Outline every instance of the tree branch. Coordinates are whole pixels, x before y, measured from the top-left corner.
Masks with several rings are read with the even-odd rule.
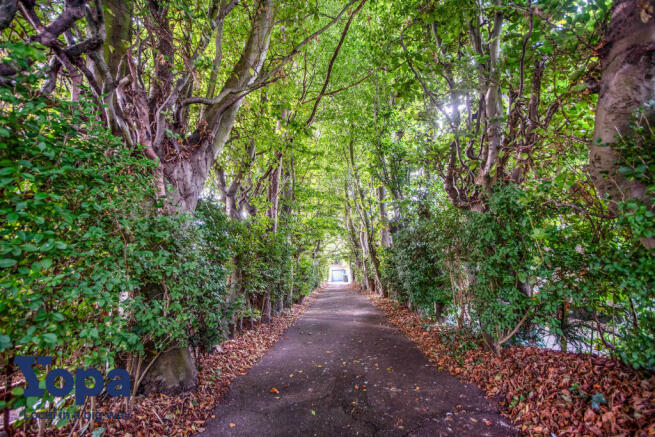
[[[311,124],[316,114],[318,107],[322,98],[325,93],[330,80],[333,67],[351,24],[355,16],[362,8],[366,2],[366,0],[362,0],[356,9],[351,14],[342,32],[340,39],[329,63],[325,81],[319,94],[316,98],[312,111],[305,124],[307,127]]]

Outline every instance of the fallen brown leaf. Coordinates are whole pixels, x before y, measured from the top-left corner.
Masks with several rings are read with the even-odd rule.
[[[620,435],[655,436],[655,375],[645,375],[626,367],[615,359],[586,354],[565,353],[536,347],[512,346],[504,349],[501,358],[486,350],[481,339],[462,333],[451,327],[437,324],[432,320],[424,320],[417,314],[389,299],[369,296],[375,306],[384,312],[391,323],[397,327],[422,350],[439,371],[447,371],[466,383],[475,383],[490,397],[498,398],[503,414],[527,435]],[[607,401],[595,411],[591,408],[591,396],[601,393]],[[464,359],[454,344],[475,344],[478,348],[467,350]],[[448,345],[444,341],[444,336],[451,337]],[[423,326],[431,326],[429,333]]]

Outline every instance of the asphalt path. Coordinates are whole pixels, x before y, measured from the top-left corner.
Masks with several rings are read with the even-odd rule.
[[[390,325],[383,314],[363,296],[346,287],[331,286],[322,291],[318,298],[264,357],[244,375],[234,380],[227,395],[214,412],[215,418],[208,422],[202,436],[498,436],[518,435],[515,429],[499,414],[497,405],[487,399],[477,387],[462,383],[446,372],[441,372],[398,330]]]

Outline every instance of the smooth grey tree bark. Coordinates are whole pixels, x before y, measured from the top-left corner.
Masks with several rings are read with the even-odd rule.
[[[198,146],[186,160],[176,161],[163,165],[163,176],[174,190],[167,191],[166,196],[175,209],[181,212],[190,212],[194,211],[210,170],[217,156],[222,150],[228,138],[245,95],[240,95],[253,84],[262,68],[269,46],[271,33],[274,22],[274,0],[261,0],[257,6],[257,12],[252,21],[250,35],[241,56],[221,92],[224,98],[209,106],[203,114],[204,120],[210,131],[211,141],[205,141],[199,134],[192,137],[191,143],[197,142]],[[144,380],[146,391],[171,393],[191,389],[197,385],[197,371],[188,348],[176,348],[161,354]],[[232,98],[232,93],[238,97]],[[235,207],[232,213],[237,213]]]
[[[382,185],[378,187],[378,195],[379,205],[380,221],[382,227],[380,231],[381,235],[381,243],[383,247],[388,248],[392,247],[392,238],[389,229],[389,222],[387,208],[385,200],[386,192],[386,188]]]
[[[355,196],[359,198],[359,202],[355,201],[355,205],[360,216],[366,240],[361,243],[370,261],[375,278],[375,283],[380,294],[384,297],[388,297],[388,292],[384,286],[381,278],[380,263],[375,244],[372,225],[363,190],[354,160],[353,139],[349,144],[348,154],[350,167],[352,173]]]
[[[245,97],[245,91],[251,87],[262,70],[269,46],[271,33],[274,23],[274,0],[262,0],[258,6],[257,12],[252,22],[250,35],[240,58],[219,95],[223,97],[208,107],[203,114],[203,125],[208,126],[210,141],[206,141],[200,132],[194,133],[189,141],[198,145],[187,160],[164,165],[164,177],[176,189],[167,196],[179,210],[187,212],[194,211],[212,165],[223,148],[233,127],[236,117]]]
[[[363,281],[362,285],[365,289],[367,285],[366,280],[366,276],[365,257],[364,250],[361,244],[361,240],[358,238],[356,229],[353,222],[352,215],[352,207],[350,201],[349,187],[347,181],[344,181],[344,216],[348,232],[348,238],[353,248],[353,252],[356,269],[363,275]]]
[[[632,198],[641,199],[653,208],[653,197],[646,192],[646,186],[638,181],[627,179],[618,172],[617,163],[619,157],[613,145],[617,142],[617,137],[629,137],[632,131],[631,124],[636,111],[643,108],[655,98],[655,0],[618,0],[614,2],[611,19],[600,55],[602,71],[595,123],[594,140],[589,152],[589,172],[599,195],[609,198],[611,211],[616,211],[618,203]],[[655,248],[655,238],[643,238],[641,244],[650,249]],[[651,121],[655,120],[652,106],[646,115]]]

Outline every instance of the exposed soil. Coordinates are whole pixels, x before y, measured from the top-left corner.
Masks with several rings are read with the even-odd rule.
[[[388,323],[384,315],[363,296],[346,287],[330,287],[321,293],[316,301],[265,356],[246,375],[236,378],[230,386],[230,391],[218,405],[201,436],[309,436],[347,435],[380,436],[426,436],[453,435],[498,436],[517,435],[517,431],[498,413],[498,406],[486,398],[476,386],[462,383],[448,373],[438,370],[399,330]]]

